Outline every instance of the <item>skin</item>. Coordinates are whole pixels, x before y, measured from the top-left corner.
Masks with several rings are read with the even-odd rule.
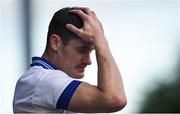
[[[93,49],[94,49],[93,45],[86,42],[79,38],[80,39],[73,39],[69,41],[67,45],[64,45],[60,42],[62,42],[61,37],[55,34],[52,34],[51,37],[51,42],[52,46],[49,50],[44,53],[42,57],[43,57],[49,60],[58,67],[58,69],[63,71],[68,75],[73,78],[77,78],[78,79],[83,78],[85,69],[87,66],[88,65],[92,64],[91,63],[90,55]],[[52,56],[53,55],[55,56]]]
[[[123,83],[120,72],[113,57],[109,48],[108,43],[105,37],[102,25],[101,24],[95,13],[88,8],[82,7],[77,7],[77,9],[70,11],[80,16],[84,22],[84,26],[80,29],[70,24],[66,25],[67,29],[75,33],[80,39],[71,40],[65,47],[62,43],[60,36],[53,34],[50,37],[50,46],[42,56],[47,59],[54,64],[58,66],[58,68],[66,73],[71,77],[76,78],[82,78],[84,75],[84,70],[86,66],[91,64],[90,56],[90,52],[94,49],[96,53],[97,64],[98,68],[97,78],[98,80],[97,86],[94,86],[83,81],[78,87],[74,93],[68,106],[69,111],[85,113],[90,112],[95,112],[93,113],[102,112],[100,113],[107,112],[113,112],[118,111],[122,109],[126,106],[127,102],[125,93]],[[86,51],[80,51],[78,47],[86,47]]]

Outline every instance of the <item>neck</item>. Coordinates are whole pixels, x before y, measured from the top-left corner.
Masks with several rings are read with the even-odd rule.
[[[42,58],[44,58],[48,60],[48,61],[56,66],[59,66],[55,63],[57,63],[57,57],[54,55],[57,55],[53,52],[49,50],[45,50],[42,56]]]

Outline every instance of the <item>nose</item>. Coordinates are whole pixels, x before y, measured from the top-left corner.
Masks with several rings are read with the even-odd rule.
[[[93,64],[92,63],[91,59],[89,54],[83,57],[83,63],[89,65]]]

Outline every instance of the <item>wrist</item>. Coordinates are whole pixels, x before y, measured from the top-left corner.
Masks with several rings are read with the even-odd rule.
[[[105,37],[99,37],[98,39],[97,37],[97,41],[96,39],[94,45],[96,50],[103,51],[107,50],[108,48],[108,43]]]

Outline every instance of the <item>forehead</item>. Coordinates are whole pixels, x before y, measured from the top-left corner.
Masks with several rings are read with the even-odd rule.
[[[74,48],[78,47],[76,48],[86,48],[90,50],[94,50],[95,49],[94,45],[93,45],[90,43],[86,42],[79,38],[73,38],[75,39],[71,39],[67,45],[70,46],[74,47]]]

